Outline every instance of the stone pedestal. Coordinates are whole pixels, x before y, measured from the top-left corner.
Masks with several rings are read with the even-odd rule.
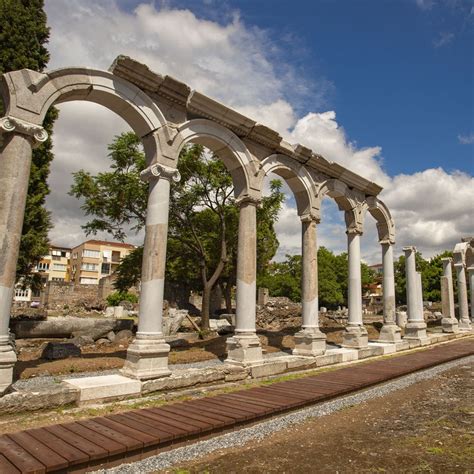
[[[262,363],[263,359],[262,350],[258,336],[255,334],[236,334],[235,336],[228,338],[226,342],[227,346],[227,357],[226,362],[228,363],[240,365],[252,365]]]
[[[13,379],[13,372],[14,366],[17,360],[16,354],[11,346],[10,341],[8,336],[2,336],[0,339],[0,395],[4,393],[8,389],[12,383]]]
[[[355,326],[348,325],[345,329],[343,336],[343,342],[342,347],[358,349],[364,349],[368,347],[368,334],[366,328],[362,325],[353,325]]]
[[[411,340],[415,340],[422,342],[429,340],[426,331],[427,326],[423,316],[423,310],[421,289],[419,277],[416,271],[416,247],[405,247],[404,250],[405,254],[406,276],[407,305],[408,309],[408,319],[405,328],[405,334],[404,339]]]
[[[169,376],[171,372],[168,367],[168,356],[170,347],[163,338],[148,337],[138,334],[133,342],[129,347],[127,351],[127,357],[124,365],[121,371],[125,376],[142,380],[147,380],[160,377]]]
[[[312,356],[312,357],[324,354],[326,349],[326,335],[319,330],[312,332],[308,330],[303,330],[296,333],[294,337],[295,347],[292,352],[294,355],[303,356]]]
[[[395,323],[384,323],[379,336],[378,341],[382,343],[396,343],[401,341],[401,328]]]

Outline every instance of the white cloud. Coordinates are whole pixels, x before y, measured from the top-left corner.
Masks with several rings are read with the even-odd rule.
[[[419,8],[423,10],[431,10],[436,3],[434,0],[416,0],[416,3]]]
[[[440,32],[438,38],[434,40],[433,41],[433,47],[438,48],[448,44],[451,43],[454,38],[454,33],[446,32]]]
[[[469,144],[474,144],[474,132],[472,132],[466,135],[459,134],[458,137],[458,139],[459,143],[464,145]]]
[[[122,11],[114,0],[69,2],[65,0],[46,0],[46,6],[51,32],[50,46],[52,68],[76,65],[106,69],[118,54],[125,54],[145,63],[158,72],[172,75],[205,93],[276,129],[288,140],[302,143],[328,158],[385,187],[382,197],[392,210],[396,222],[398,248],[407,244],[415,244],[427,255],[449,248],[463,235],[472,233],[472,178],[462,173],[448,173],[440,169],[428,170],[412,175],[400,175],[392,178],[384,171],[381,146],[360,149],[355,142],[351,141],[337,121],[335,112],[311,113],[299,118],[295,110],[298,99],[306,94],[315,104],[315,111],[322,105],[321,97],[312,93],[313,83],[307,80],[288,64],[264,31],[245,25],[237,15],[224,24],[199,18],[189,10],[157,7],[143,4],[131,12]],[[115,135],[128,128],[116,115],[94,105],[77,103],[60,105],[61,115],[55,127],[54,141],[56,158],[50,180],[52,191],[48,201],[56,226],[52,234],[52,240],[63,243],[82,239],[80,225],[84,220],[79,203],[66,195],[71,182],[70,173],[80,168],[96,172],[107,168],[107,145]],[[319,243],[338,252],[347,248],[343,215],[330,200],[324,201],[323,220],[319,228]],[[281,247],[278,254],[301,252],[301,226],[294,207],[294,200],[289,199],[284,207],[277,226]],[[362,243],[362,256],[370,263],[380,260],[374,223],[367,217],[367,226]],[[420,8],[427,8],[434,2],[418,1]],[[130,236],[132,243],[139,243],[141,236]]]

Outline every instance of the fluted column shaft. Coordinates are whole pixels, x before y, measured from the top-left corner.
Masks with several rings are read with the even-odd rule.
[[[347,233],[348,237],[348,312],[348,325],[359,326],[363,324],[362,315],[362,301],[361,278],[360,235],[361,234],[356,232]]]
[[[441,289],[442,311],[443,317],[441,322],[442,324],[443,332],[452,333],[458,332],[458,323],[455,317],[454,302],[454,296],[452,274],[452,258],[442,258],[443,268],[443,275],[441,278]]]
[[[16,276],[16,269],[20,245],[28,187],[32,153],[32,138],[23,134],[9,133],[2,136],[3,142],[0,151],[0,394],[12,383],[13,367],[16,360],[16,356],[11,347],[9,333],[9,323]]]
[[[466,274],[464,265],[461,263],[457,263],[453,266],[455,266],[457,276],[458,294],[459,316],[459,327],[461,331],[470,330],[471,326],[471,323],[469,318],[468,301]]]
[[[236,319],[235,336],[227,339],[228,362],[247,365],[261,362],[263,358],[260,342],[256,332],[256,245],[257,239],[256,216],[256,209],[259,201],[248,196],[237,201],[240,207],[239,218],[237,269]]]
[[[324,353],[326,348],[325,335],[319,330],[318,281],[317,242],[317,222],[320,222],[315,216],[309,215],[301,216],[302,226],[302,279],[301,283],[302,287],[302,330],[295,334],[295,348],[292,353],[296,355],[312,356],[316,356]]]
[[[393,246],[391,242],[381,242],[382,252],[383,276],[383,326],[379,338],[379,342],[388,342],[393,343],[401,341],[401,331],[396,322],[396,312],[395,287],[393,253]]]

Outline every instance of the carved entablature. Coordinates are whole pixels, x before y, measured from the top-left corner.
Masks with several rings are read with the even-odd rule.
[[[11,116],[7,116],[0,119],[0,133],[4,133],[13,132],[22,134],[30,136],[34,138],[36,144],[40,144],[48,139],[48,134],[44,128],[38,125],[30,123],[20,119]]]
[[[353,208],[353,209],[345,211],[344,216],[345,216],[346,228],[347,228],[346,232],[349,234],[357,234],[362,235],[363,233],[365,211],[364,207],[361,205]]]
[[[140,178],[144,181],[149,181],[157,180],[163,178],[168,180],[172,180],[175,182],[180,182],[181,176],[177,169],[168,167],[157,163],[150,166],[144,170],[140,174]]]

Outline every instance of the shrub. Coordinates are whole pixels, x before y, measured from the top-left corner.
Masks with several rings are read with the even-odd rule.
[[[120,291],[116,291],[112,293],[106,298],[109,306],[119,306],[122,301],[126,301],[132,303],[137,303],[138,301],[138,297],[134,294],[124,291],[126,292]]]

